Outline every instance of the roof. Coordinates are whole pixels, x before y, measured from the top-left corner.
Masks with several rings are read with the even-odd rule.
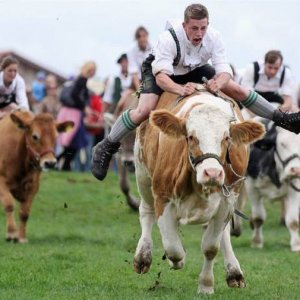
[[[63,82],[67,80],[67,78],[63,75],[51,69],[34,61],[14,51],[0,51],[0,60],[4,57],[10,55],[16,58],[19,62],[29,66],[30,67],[38,72],[38,71],[43,70],[47,73],[50,73],[56,76],[59,81]]]

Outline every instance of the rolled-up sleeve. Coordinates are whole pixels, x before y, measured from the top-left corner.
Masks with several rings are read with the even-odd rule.
[[[175,42],[171,35],[168,31],[167,31],[160,35],[160,36],[157,43],[155,48],[154,49],[155,60],[152,63],[152,71],[154,76],[158,74],[160,72],[164,73],[170,76],[174,74],[174,72],[173,63],[177,53],[176,46]]]
[[[223,42],[219,33],[216,33],[214,39],[214,43],[212,51],[212,55],[211,60],[217,74],[222,73],[228,73],[232,76],[233,76],[231,67],[230,66],[228,60]]]
[[[17,80],[16,93],[16,101],[19,107],[24,108],[29,110],[29,104],[28,99],[26,93],[26,88],[24,80],[22,77],[18,76]]]

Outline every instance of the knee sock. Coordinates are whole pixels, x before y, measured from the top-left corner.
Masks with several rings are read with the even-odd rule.
[[[130,110],[126,110],[128,111],[123,112],[121,116],[117,119],[111,130],[111,131],[108,136],[109,141],[114,142],[118,142],[132,131],[138,126],[131,120],[130,115]]]
[[[272,120],[275,107],[272,105],[264,98],[260,95],[254,91],[250,91],[250,92],[247,98],[241,102],[245,107],[258,116],[268,119]]]

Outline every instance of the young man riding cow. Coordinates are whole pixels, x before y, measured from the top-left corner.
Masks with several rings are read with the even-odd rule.
[[[257,115],[274,121],[276,125],[296,133],[300,133],[300,113],[287,114],[275,109],[272,105],[256,92],[240,86],[232,80],[232,73],[219,32],[209,26],[209,15],[206,7],[200,4],[192,4],[186,8],[184,15],[184,23],[169,24],[169,28],[161,34],[152,54],[144,61],[142,68],[142,84],[139,102],[137,109],[125,111],[117,120],[107,138],[96,145],[93,152],[92,167],[92,173],[97,179],[103,180],[106,176],[110,161],[114,153],[118,151],[121,139],[147,119],[150,113],[154,109],[161,94],[165,91],[177,94],[181,96],[187,96],[193,94],[196,90],[196,83],[203,83],[202,78],[207,77],[206,89],[215,94],[220,90],[234,99],[241,102],[244,106]],[[211,58],[212,66],[207,63]]]

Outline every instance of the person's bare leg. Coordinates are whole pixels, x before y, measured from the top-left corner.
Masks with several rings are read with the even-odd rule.
[[[133,110],[128,110],[123,113],[116,121],[112,128],[110,133],[107,138],[106,138],[95,146],[93,150],[92,161],[92,173],[97,179],[102,180],[106,177],[107,172],[112,155],[117,152],[120,146],[120,142],[122,138],[123,138],[133,130],[141,123],[148,118],[150,113],[155,107],[157,103],[159,96],[150,92],[149,94],[141,94],[139,102],[137,108]]]

